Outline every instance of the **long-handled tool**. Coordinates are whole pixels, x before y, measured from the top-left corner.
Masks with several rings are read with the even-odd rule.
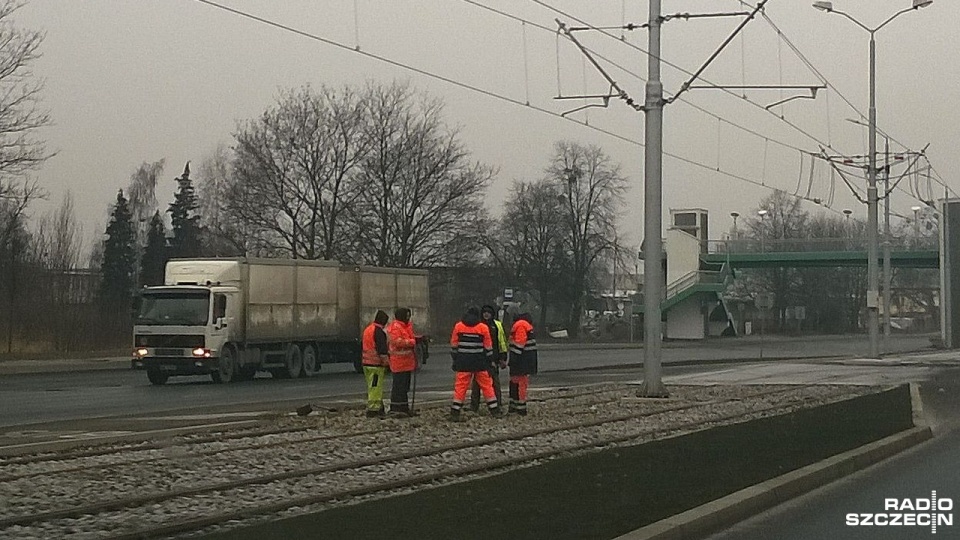
[[[411,416],[415,415],[415,406],[417,382],[417,373],[420,368],[420,358],[422,355],[422,349],[416,344],[414,348],[415,368],[412,373],[412,388],[411,399],[410,414]]]

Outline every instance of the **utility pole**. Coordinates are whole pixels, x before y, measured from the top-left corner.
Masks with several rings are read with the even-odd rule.
[[[883,304],[884,315],[883,316],[885,349],[889,352],[891,331],[891,317],[890,313],[892,292],[891,255],[890,214],[890,198],[891,194],[890,183],[889,137],[885,136],[884,165],[884,188],[885,192],[884,213],[883,273],[884,277]]]
[[[665,397],[669,394],[662,380],[662,340],[661,301],[664,291],[664,279],[662,263],[662,134],[664,101],[662,83],[660,78],[661,0],[650,0],[648,26],[648,79],[645,86],[645,100],[644,104],[645,122],[644,171],[644,252],[644,382],[638,394],[643,397]]]
[[[675,100],[684,92],[697,88],[744,88],[772,89],[795,88],[795,86],[743,86],[693,85],[700,76],[749,21],[753,20],[769,0],[760,0],[750,12],[661,15],[661,0],[650,0],[648,22],[641,25],[627,25],[624,29],[646,28],[648,32],[648,73],[643,106],[638,105],[616,82],[586,48],[572,35],[573,31],[587,30],[593,27],[568,27],[557,19],[559,31],[569,37],[582,53],[611,85],[607,95],[581,96],[577,98],[599,98],[603,103],[576,108],[563,115],[594,106],[606,107],[610,99],[615,97],[623,100],[634,109],[645,113],[644,168],[644,354],[644,381],[637,395],[643,397],[667,397],[668,393],[662,381],[662,317],[661,304],[665,288],[662,246],[662,193],[663,115],[664,106]],[[741,16],[746,17],[696,72],[680,88],[668,101],[663,98],[663,87],[660,75],[661,32],[662,24],[671,19],[693,19],[729,16]],[[816,89],[826,86],[805,86],[814,94]],[[802,97],[794,96],[776,103],[771,106]],[[555,99],[574,99],[574,96],[559,96]]]
[[[878,230],[878,220],[877,203],[878,195],[876,183],[877,170],[876,163],[876,61],[874,32],[871,32],[869,46],[869,84],[868,139],[869,149],[867,197],[868,205],[868,217],[867,230],[868,282],[866,303],[868,312],[869,358],[879,358],[878,291],[879,287],[877,258]]]
[[[870,34],[869,49],[869,64],[868,163],[868,183],[867,194],[868,216],[867,228],[868,284],[866,294],[866,305],[868,312],[869,358],[879,358],[879,319],[878,314],[879,304],[878,231],[878,206],[876,148],[877,127],[876,122],[876,49],[875,34],[889,23],[901,15],[931,5],[934,0],[913,0],[912,7],[901,10],[876,27],[871,29],[847,13],[835,9],[831,1],[815,1],[812,6],[818,10],[843,16]]]

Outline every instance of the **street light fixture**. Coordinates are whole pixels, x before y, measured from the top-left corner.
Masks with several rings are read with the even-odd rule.
[[[878,222],[878,201],[876,181],[877,173],[876,154],[877,150],[876,139],[877,134],[876,119],[876,69],[875,36],[876,32],[904,13],[931,5],[933,0],[913,0],[912,7],[901,10],[876,27],[871,29],[847,13],[834,9],[832,2],[818,1],[813,3],[814,8],[829,13],[836,13],[843,16],[870,34],[869,53],[869,150],[867,198],[868,208],[867,238],[868,242],[868,285],[867,296],[869,342],[869,357],[879,358],[879,313]]]
[[[733,233],[734,239],[739,239],[739,237],[737,225],[737,219],[739,218],[740,214],[737,212],[731,212],[730,214],[733,220]]]

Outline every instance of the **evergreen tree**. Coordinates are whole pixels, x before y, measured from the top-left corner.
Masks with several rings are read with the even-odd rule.
[[[199,204],[190,178],[189,163],[188,161],[182,175],[177,180],[179,186],[174,201],[169,207],[172,218],[173,237],[171,241],[170,252],[171,257],[178,257],[183,258],[196,257],[200,255],[200,217],[196,214]]]
[[[150,222],[147,237],[147,241],[141,261],[140,281],[143,286],[163,285],[165,266],[167,259],[166,232],[161,214],[157,210]]]
[[[127,199],[120,189],[106,232],[101,270],[101,297],[104,307],[110,310],[120,310],[119,313],[125,313],[131,299],[135,285],[134,274],[137,256],[136,233]]]

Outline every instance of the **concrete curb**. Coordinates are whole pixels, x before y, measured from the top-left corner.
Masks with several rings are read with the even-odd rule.
[[[620,536],[614,540],[699,540],[710,534],[798,496],[860,470],[932,438],[932,430],[926,426],[919,426],[896,434],[766,481]]]

